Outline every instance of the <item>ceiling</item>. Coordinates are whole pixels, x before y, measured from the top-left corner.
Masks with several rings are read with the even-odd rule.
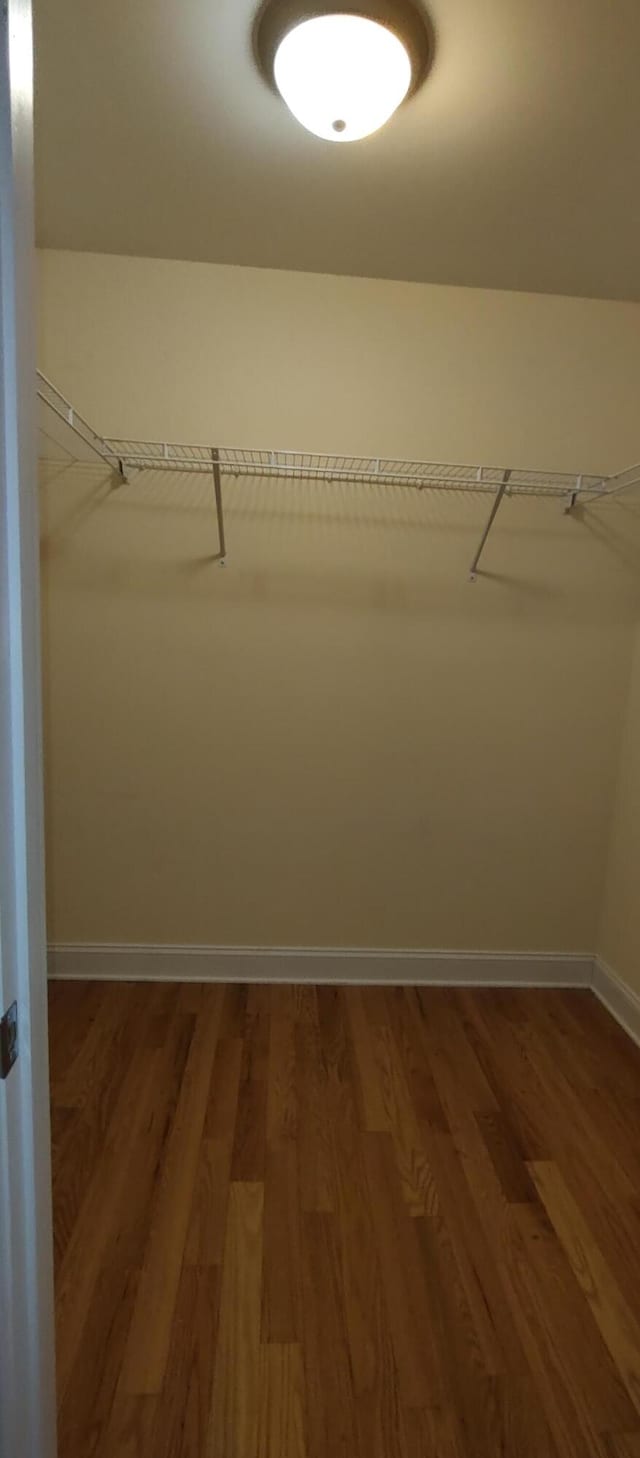
[[[261,80],[251,54],[251,28],[257,0],[36,0],[36,162],[38,241],[42,246],[623,299],[640,299],[640,91],[636,75],[640,48],[640,3],[631,0],[430,0],[437,47],[435,64],[424,87],[379,134],[346,147],[326,143],[306,133]]]

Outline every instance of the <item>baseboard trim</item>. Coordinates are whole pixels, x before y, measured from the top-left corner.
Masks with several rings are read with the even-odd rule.
[[[592,988],[595,994],[609,1012],[636,1043],[640,1046],[640,996],[632,989],[600,957],[594,957],[593,962]]]
[[[63,979],[203,981],[352,983],[457,985],[589,987],[592,983],[593,959],[589,954],[430,950],[342,949],[84,944],[52,944],[49,949],[49,977]]]
[[[640,997],[600,958],[585,953],[464,951],[424,949],[359,949],[191,946],[142,944],[60,943],[48,946],[48,972],[51,979],[67,980],[243,982],[461,986],[497,986],[589,988],[636,1043],[640,1045]]]

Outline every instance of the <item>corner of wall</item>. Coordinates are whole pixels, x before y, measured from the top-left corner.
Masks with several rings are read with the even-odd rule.
[[[596,943],[596,969],[594,985],[598,991],[598,978],[613,981],[635,999],[640,992],[640,899],[637,894],[637,871],[640,855],[640,621],[635,627],[630,647],[628,683],[620,724],[615,782],[609,819]]]

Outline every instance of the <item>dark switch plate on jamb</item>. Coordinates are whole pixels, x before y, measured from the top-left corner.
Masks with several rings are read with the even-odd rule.
[[[6,1079],[18,1056],[18,1013],[17,1002],[14,1001],[0,1021],[0,1080]]]

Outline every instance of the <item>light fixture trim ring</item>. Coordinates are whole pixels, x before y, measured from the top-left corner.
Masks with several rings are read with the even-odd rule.
[[[409,99],[422,85],[432,65],[435,47],[433,31],[429,17],[423,7],[412,0],[353,0],[349,3],[342,3],[338,0],[266,0],[257,13],[253,30],[253,50],[260,71],[270,88],[280,97],[275,78],[274,65],[278,48],[289,32],[305,21],[326,16],[341,15],[358,17],[376,22],[392,32],[406,49],[410,61],[411,77],[405,100]]]

